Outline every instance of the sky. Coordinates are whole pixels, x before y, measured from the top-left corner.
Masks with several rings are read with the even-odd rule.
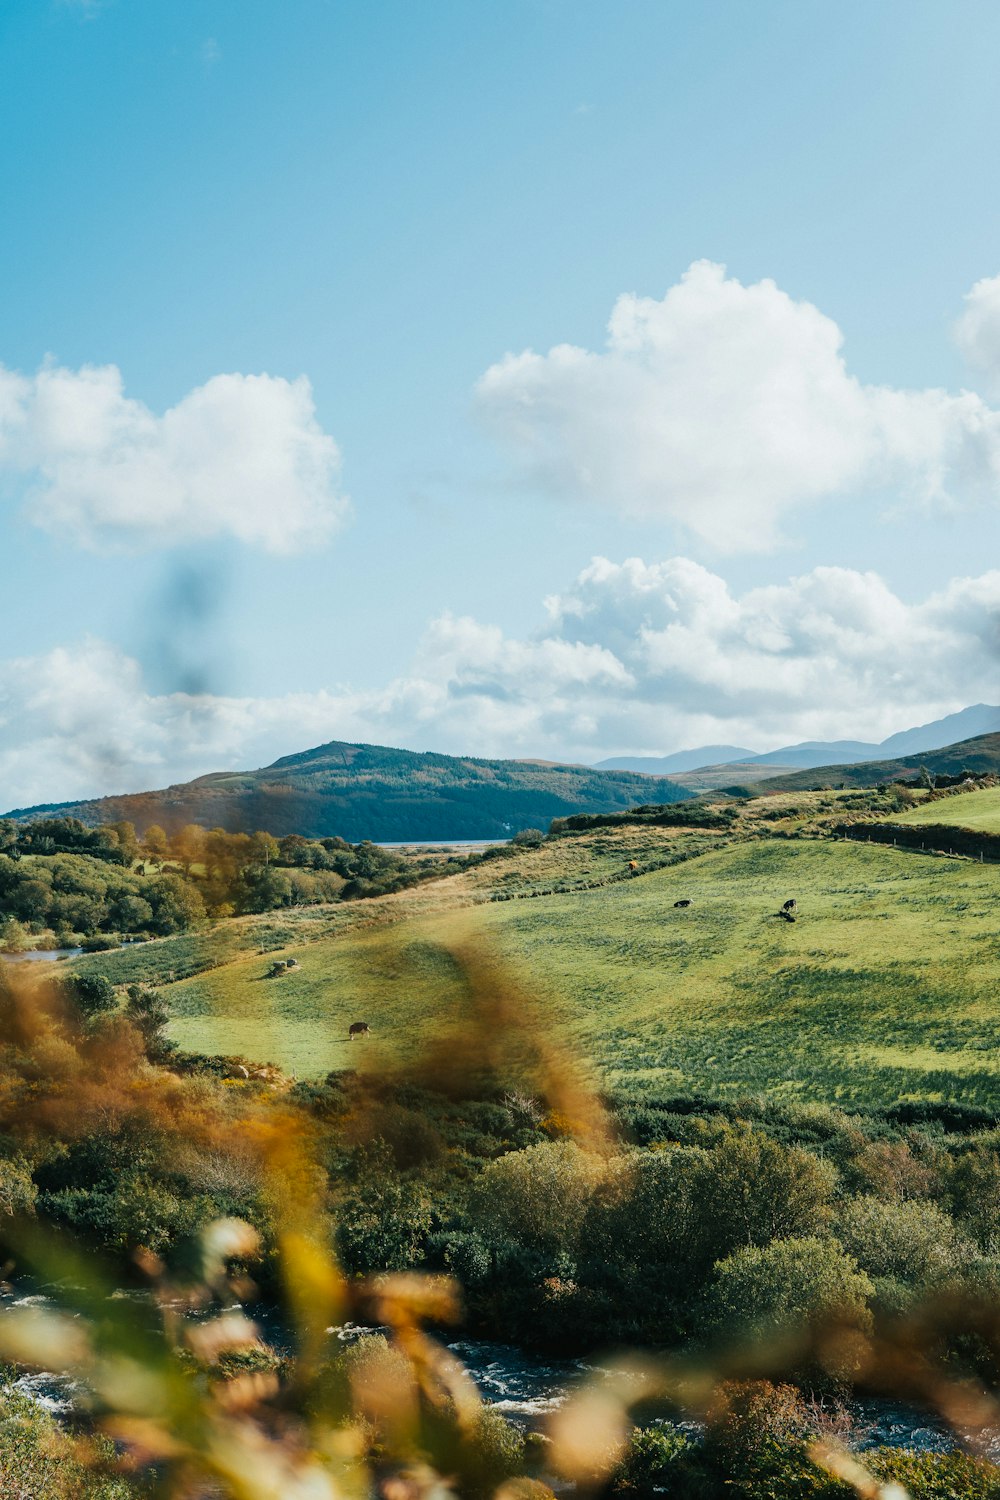
[[[586,761],[727,742],[762,750],[806,738],[879,738],[973,703],[1000,701],[1000,114],[994,96],[1000,8],[986,0],[421,0],[4,0],[0,35],[0,805],[9,807],[159,786],[219,769],[251,767],[334,738],[464,754]]]

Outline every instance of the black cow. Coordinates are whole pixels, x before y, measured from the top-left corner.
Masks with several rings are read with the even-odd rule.
[[[353,1041],[358,1036],[367,1036],[371,1034],[369,1025],[364,1022],[355,1022],[350,1025],[349,1030],[349,1040]]]
[[[786,912],[793,910],[797,904],[795,898],[790,898],[783,903],[782,910]]]
[[[690,899],[680,899],[674,903],[674,908],[685,908],[689,907],[693,904]]]

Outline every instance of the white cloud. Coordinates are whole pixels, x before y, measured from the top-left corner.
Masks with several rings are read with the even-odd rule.
[[[430,624],[408,672],[378,690],[343,688],[257,699],[148,693],[137,663],[100,641],[0,665],[0,803],[11,806],[153,787],[214,770],[252,767],[326,740],[345,739],[484,756],[518,756],[591,761],[616,753],[662,753],[707,743],[740,743],[764,749],[804,739],[860,738],[874,741],[983,699],[985,683],[995,682],[1000,642],[1000,570],[955,581],[917,604],[901,601],[876,574],[829,567],[736,596],[721,577],[684,557],[659,562],[594,560],[566,593],[548,599],[548,625],[532,638],[515,638],[473,619],[445,615]]]
[[[986,495],[1000,499],[1000,415],[975,394],[864,385],[846,368],[838,326],[810,303],[794,300],[769,279],[745,287],[717,264],[698,260],[661,300],[623,294],[611,312],[606,349],[598,353],[565,343],[541,354],[510,354],[486,371],[477,385],[477,404],[491,426],[542,486],[572,498],[593,500],[633,514],[677,521],[721,550],[760,550],[776,544],[785,515],[806,504],[859,492],[894,490],[918,502],[961,502]]]
[[[958,345],[972,369],[985,378],[989,388],[995,393],[1000,393],[1000,277],[983,278],[975,284],[965,298],[965,309],[955,325],[955,337]]]
[[[0,367],[0,480],[8,490],[23,489],[26,514],[36,523],[85,544],[165,545],[223,535],[282,554],[328,538],[342,521],[348,504],[338,489],[339,455],[336,443],[317,423],[310,382],[262,375],[222,374],[193,389],[160,417],[124,392],[121,374],[115,366],[68,369],[48,365],[30,378]]]

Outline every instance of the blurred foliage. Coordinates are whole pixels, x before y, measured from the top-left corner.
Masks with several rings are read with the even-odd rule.
[[[321,1083],[293,1085],[273,1069],[217,1068],[163,1046],[163,1001],[140,986],[92,993],[6,967],[0,971],[0,1242],[15,1288],[0,1316],[0,1358],[16,1369],[59,1371],[76,1381],[71,1422],[53,1420],[8,1379],[0,1389],[0,1494],[45,1497],[306,1500],[377,1496],[381,1500],[540,1500],[567,1484],[583,1494],[763,1497],[996,1496],[998,1469],[975,1455],[862,1452],[845,1402],[853,1391],[915,1403],[971,1443],[1000,1424],[1000,1279],[990,1214],[978,1204],[1000,1172],[1000,1131],[981,1116],[848,1114],[831,1107],[602,1095],[530,995],[481,950],[456,945],[449,952],[462,992],[419,1057],[403,1070],[333,1074]],[[599,1360],[538,1436],[523,1433],[482,1403],[467,1373],[439,1336],[459,1323],[472,1332],[584,1353],[609,1344],[635,1352]],[[379,1330],[346,1346],[330,1331],[348,1324]]]

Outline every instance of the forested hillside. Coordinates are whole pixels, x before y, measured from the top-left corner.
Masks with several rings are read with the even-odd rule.
[[[640,803],[681,801],[692,794],[667,779],[588,767],[525,761],[482,760],[334,742],[282,759],[258,771],[217,773],[162,790],[61,805],[57,811],[92,826],[128,820],[141,836],[154,823],[172,833],[191,823],[238,833],[264,829],[276,836],[339,837],[350,842],[504,838],[532,825],[545,828],[553,817],[589,812],[612,812]],[[18,809],[9,815],[21,820],[46,815],[55,808]]]

